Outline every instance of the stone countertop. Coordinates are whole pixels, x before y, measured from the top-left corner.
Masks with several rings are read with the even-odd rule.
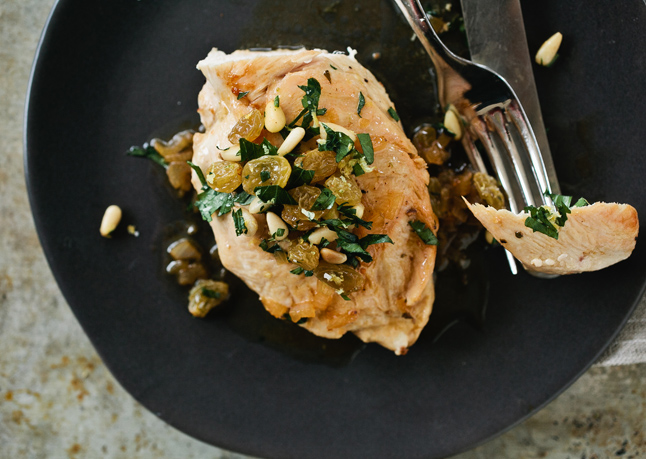
[[[54,0],[0,0],[0,100],[4,109],[1,113],[0,177],[0,340],[0,458],[242,458],[246,457],[207,445],[176,431],[148,412],[125,392],[108,372],[70,311],[53,278],[42,252],[32,221],[23,176],[22,125],[25,95],[32,61],[40,34]],[[476,449],[455,457],[460,459],[503,458],[567,458],[646,457],[646,364],[611,367],[594,367],[569,389],[536,415],[503,435]]]

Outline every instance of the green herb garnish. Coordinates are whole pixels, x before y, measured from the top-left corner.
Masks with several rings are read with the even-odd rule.
[[[361,91],[359,97],[358,105],[357,109],[357,113],[361,118],[361,112],[363,108],[365,105],[365,98]]]
[[[275,107],[279,107],[280,105],[280,100],[278,95],[277,95],[274,100],[274,105]]]
[[[349,260],[353,257],[355,257],[365,262],[370,262],[373,260],[371,255],[365,249],[370,245],[382,243],[394,243],[387,235],[379,234],[370,234],[360,239],[356,235],[344,230],[340,231],[337,231],[338,239],[336,240],[338,249],[347,255]]]
[[[212,215],[216,212],[218,212],[218,217],[224,215],[232,209],[234,202],[233,194],[219,192],[212,189],[208,186],[204,177],[203,173],[199,167],[191,162],[187,161],[189,165],[196,173],[202,185],[202,192],[197,195],[197,200],[191,205],[199,210],[203,219],[208,222],[212,222]]]
[[[535,232],[539,232],[558,240],[558,231],[554,225],[550,222],[549,217],[551,216],[551,212],[544,207],[537,208],[533,206],[524,207],[524,212],[529,212],[530,216],[525,219],[525,226],[532,229]]]
[[[277,252],[282,251],[282,249],[278,244],[273,241],[273,239],[267,240],[268,239],[263,239],[259,245],[260,248],[264,251],[272,254]],[[274,242],[274,243],[270,245],[270,242]]]
[[[558,214],[554,220],[554,224],[549,218],[555,216],[548,207],[541,207],[537,208],[533,206],[524,207],[524,211],[531,214],[525,221],[525,226],[531,228],[535,232],[539,232],[558,240],[558,228],[564,226],[567,221],[568,216],[571,212],[571,207],[581,207],[589,205],[588,201],[581,197],[573,206],[571,206],[572,197],[557,194],[553,194],[546,190],[543,194],[551,199]]]
[[[143,148],[135,146],[130,147],[130,149],[125,153],[130,156],[147,158],[151,160],[165,168],[167,168],[168,164],[162,156],[156,151],[154,147],[148,145]]]
[[[362,175],[366,173],[365,172],[361,166],[361,165],[357,163],[353,167],[353,172],[356,177],[357,175],[357,177]]]
[[[263,182],[267,181],[271,178],[271,174],[269,171],[263,170],[260,173],[261,182]]]
[[[299,275],[305,271],[302,267],[298,267],[294,269],[289,272],[296,275]]]
[[[290,189],[303,185],[311,184],[310,183],[315,175],[315,171],[303,169],[295,165],[292,165],[292,171],[286,188]]]
[[[205,287],[203,287],[201,291],[202,295],[203,295],[209,298],[216,299],[220,299],[221,297],[221,293],[217,291],[212,290]]]
[[[356,134],[359,141],[368,165],[372,164],[374,161],[374,150],[371,138],[369,134],[365,133]]]
[[[422,241],[427,245],[438,245],[438,240],[434,233],[427,227],[426,224],[418,220],[413,221],[408,223],[413,229]]]
[[[244,191],[243,191],[236,193],[234,198],[233,199],[235,203],[239,203],[242,206],[249,205],[254,198],[254,196]]]
[[[326,210],[332,208],[335,202],[336,197],[329,188],[323,188],[320,194],[314,203],[311,208],[312,211],[319,211]]]
[[[278,149],[274,146],[265,138],[261,144],[256,144],[245,139],[241,138],[239,142],[240,147],[240,151],[241,161],[245,162],[250,160],[259,158],[263,156],[269,155],[276,156]]]
[[[237,237],[248,232],[244,219],[241,207],[240,209],[233,211],[232,214],[233,219],[236,233]]]
[[[264,202],[276,205],[296,205],[298,204],[288,192],[282,188],[277,185],[270,185],[268,186],[261,186],[254,189],[256,196]]]
[[[388,110],[388,112],[392,118],[396,121],[400,121],[400,118],[394,109],[395,108],[390,107]]]
[[[338,131],[335,131],[330,128],[324,123],[322,123],[328,138],[322,143],[320,143],[318,147],[319,151],[332,151],[336,153],[336,162],[338,163],[354,149],[354,143],[350,137],[343,133]]]
[[[244,92],[240,92],[237,97],[237,100],[239,100],[243,98],[250,93],[248,92],[250,91],[246,91]]]

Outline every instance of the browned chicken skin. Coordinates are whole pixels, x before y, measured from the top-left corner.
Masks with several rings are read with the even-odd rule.
[[[258,294],[266,309],[277,318],[289,313],[292,320],[307,319],[302,325],[314,334],[329,338],[338,338],[351,331],[365,342],[375,342],[402,355],[417,339],[431,312],[434,295],[432,276],[437,247],[424,244],[408,223],[415,220],[423,222],[436,233],[438,224],[432,209],[427,189],[429,178],[425,164],[403,132],[402,126],[387,112],[393,105],[381,84],[351,56],[316,50],[258,52],[236,51],[230,55],[214,50],[197,66],[208,79],[199,96],[199,113],[207,132],[195,135],[193,162],[205,170],[215,161],[222,161],[219,151],[230,146],[228,136],[235,123],[253,107],[263,111],[267,101],[279,96],[288,124],[302,110],[301,99],[304,92],[297,86],[306,84],[309,78],[315,78],[323,88],[319,106],[327,109],[327,113],[319,117],[320,122],[334,123],[358,133],[370,133],[374,146],[374,170],[356,178],[363,194],[364,220],[373,221],[372,230],[354,229],[359,238],[369,233],[388,235],[395,244],[370,245],[367,250],[375,260],[358,268],[365,278],[362,290],[349,294],[350,301],[344,300],[329,286],[313,277],[291,274],[294,264],[279,264],[274,257],[258,247],[262,238],[268,236],[264,214],[255,215],[260,229],[254,237],[236,236],[231,214],[213,218],[212,226],[224,266],[240,278]],[[278,147],[283,141],[281,136],[263,131],[260,140],[265,137]],[[365,104],[359,117],[357,107],[360,92],[365,96]],[[201,185],[194,172],[193,183],[197,190]],[[239,100],[237,95],[242,92],[249,93]]]

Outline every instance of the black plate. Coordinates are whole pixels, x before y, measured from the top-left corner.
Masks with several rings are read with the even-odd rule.
[[[442,457],[477,445],[530,415],[570,384],[591,364],[623,325],[642,293],[646,270],[645,246],[640,243],[630,259],[604,271],[546,281],[525,275],[510,276],[501,252],[490,252],[485,258],[490,276],[487,319],[482,330],[458,323],[436,342],[426,333],[405,357],[398,357],[374,344],[361,349],[353,338],[321,348],[321,358],[291,349],[262,331],[275,319],[242,325],[239,310],[252,310],[251,317],[266,317],[254,295],[237,286],[232,305],[203,322],[186,313],[184,294],[163,276],[160,254],[167,224],[182,218],[183,210],[163,184],[164,178],[154,164],[124,156],[128,146],[146,141],[156,130],[192,119],[203,78],[194,66],[214,45],[228,52],[243,46],[307,45],[332,49],[359,48],[359,58],[383,79],[408,127],[435,109],[430,77],[412,78],[429,66],[389,1],[279,1],[61,0],[55,7],[42,40],[33,73],[26,120],[26,168],[31,203],[42,244],[57,281],[77,317],[113,374],[138,401],[170,424],[202,440],[229,449],[266,457]],[[536,78],[556,164],[565,192],[595,200],[629,202],[645,215],[646,139],[641,105],[646,75],[646,8],[640,0],[623,1],[621,9],[609,12],[607,1],[524,3],[530,48],[535,49],[556,29],[566,36],[559,61],[552,69],[536,68]],[[142,236],[101,239],[97,230],[105,207],[114,202],[125,208],[124,222],[136,224]],[[287,326],[287,337],[303,338]],[[369,59],[374,51],[383,53],[379,61]]]

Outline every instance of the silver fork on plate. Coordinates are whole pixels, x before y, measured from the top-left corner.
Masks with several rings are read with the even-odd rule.
[[[561,193],[555,173],[548,174],[541,152],[528,119],[514,91],[502,77],[488,68],[458,57],[445,47],[435,32],[418,0],[394,0],[433,61],[437,76],[439,101],[442,106],[453,105],[466,128],[462,141],[473,167],[478,171],[489,173],[475,141],[480,140],[491,165],[507,196],[510,210],[517,214],[527,206],[553,205],[551,199],[543,194],[547,189],[554,193]],[[506,250],[508,262],[513,275],[518,273],[514,257]]]

